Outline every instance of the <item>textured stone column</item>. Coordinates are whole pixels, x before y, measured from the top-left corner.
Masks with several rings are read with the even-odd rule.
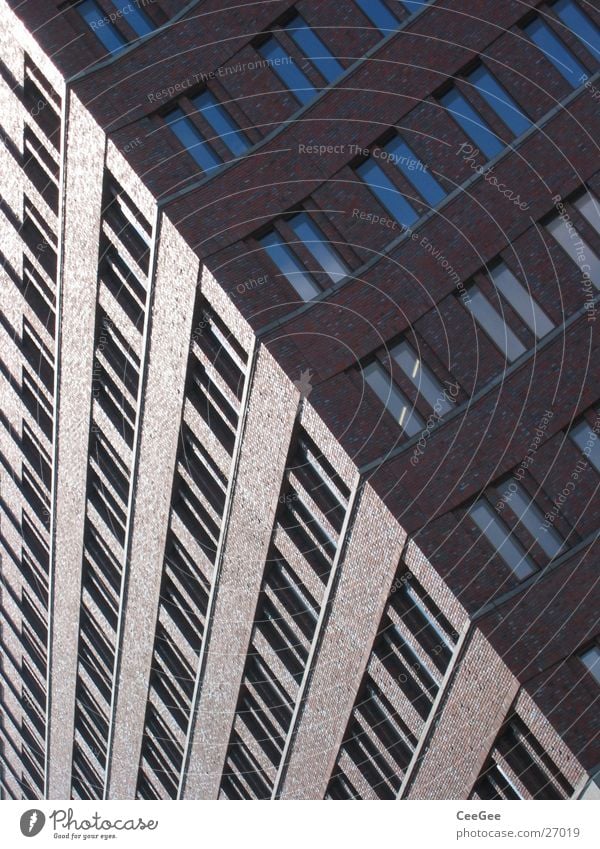
[[[481,633],[476,630],[466,644],[462,656],[458,663],[436,723],[422,757],[404,792],[404,798],[417,799],[467,799],[519,689],[518,682]]]
[[[162,217],[152,303],[147,306],[152,312],[143,398],[138,417],[138,458],[133,480],[134,513],[129,518],[129,541],[119,636],[117,670],[109,746],[106,798],[123,799],[135,797],[153,649],[152,636],[155,630],[170,509],[173,472],[175,466],[195,297],[200,264],[166,217]]]
[[[81,582],[91,401],[98,258],[105,145],[104,134],[76,97],[72,96],[67,121],[63,262],[59,282],[58,317],[58,404],[56,459],[54,542],[51,565],[50,636],[50,681],[48,713],[48,797],[56,799],[70,799]]]
[[[192,724],[189,760],[182,794],[184,798],[213,799],[217,797],[233,721],[266,558],[298,400],[298,392],[277,366],[265,348],[259,351],[249,399],[246,423],[221,566],[218,573],[208,631],[201,661],[199,698]]]
[[[330,609],[325,632],[313,663],[313,668],[280,790],[281,798],[298,799],[322,799],[326,790],[369,656],[389,594],[390,587],[400,559],[406,535],[367,483],[359,499],[350,538],[341,564],[339,578]]]

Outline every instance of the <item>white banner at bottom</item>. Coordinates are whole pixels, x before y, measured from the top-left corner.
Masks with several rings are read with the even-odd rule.
[[[134,801],[72,801],[0,802],[0,845],[4,848],[78,845],[113,846],[117,849],[132,847],[183,849],[207,844],[248,849],[303,849],[331,845],[345,849],[366,849],[379,846],[391,847],[412,845],[477,849],[481,847],[535,847],[587,849],[598,846],[599,801],[486,802],[426,801],[376,802],[291,801],[263,802],[185,801],[160,802]]]

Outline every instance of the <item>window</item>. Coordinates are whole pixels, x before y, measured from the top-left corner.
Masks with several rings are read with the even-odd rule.
[[[22,238],[34,257],[51,279],[55,281],[57,260],[56,249],[56,236],[46,221],[44,217],[26,195],[24,195],[23,212]]]
[[[367,185],[380,202],[396,220],[400,224],[405,227],[410,227],[419,217],[417,213],[397,187],[391,181],[380,166],[370,157],[356,169],[357,174]]]
[[[600,50],[597,48],[600,43],[600,30],[573,0],[558,0],[552,8],[559,18],[584,45],[587,50],[598,57],[600,57]]]
[[[57,151],[60,147],[61,105],[61,100],[51,84],[29,57],[25,54],[25,60],[23,90],[23,103],[53,146]]]
[[[283,83],[303,105],[309,102],[317,95],[317,90],[306,76],[296,65],[293,59],[275,39],[272,37],[258,48],[260,53],[272,66]]]
[[[399,169],[403,176],[417,191],[428,204],[433,207],[443,200],[446,193],[404,140],[396,136],[382,148],[375,148],[368,159],[357,167],[356,171],[359,176],[369,187],[378,200],[402,226],[408,227],[418,219],[419,215],[400,190],[389,178],[381,166],[374,160],[378,159],[392,163]]]
[[[537,17],[524,30],[527,35],[554,66],[569,84],[575,89],[582,83],[582,77],[587,78],[587,71],[545,21]]]
[[[188,112],[184,111],[183,104],[166,113],[164,119],[176,136],[204,171],[208,172],[220,166],[230,153],[234,156],[242,156],[251,145],[250,141],[224,107],[210,91],[206,90],[188,101]],[[215,134],[227,149],[222,156],[212,143]],[[196,108],[196,112],[191,111],[190,106]]]
[[[576,229],[569,214],[565,211],[555,217],[546,224],[546,228],[571,259],[587,274],[595,287],[600,290],[600,258],[579,234]],[[598,211],[598,201],[587,191],[582,197],[572,204],[600,235],[600,217]]]
[[[151,240],[151,228],[149,224],[137,209],[130,199],[116,183],[109,181],[108,192],[104,212],[104,216],[114,221],[116,230],[119,236],[127,229],[132,228],[133,232],[137,238],[141,239],[145,246],[149,247]]]
[[[315,260],[320,269],[328,276],[332,283],[336,283],[348,276],[349,269],[341,257],[330,244],[325,236],[306,213],[300,213],[292,218],[289,222],[291,229]],[[308,270],[285,242],[277,230],[273,230],[259,240],[271,259],[275,263],[297,292],[305,300],[311,300],[322,291],[313,278],[314,269]]]
[[[112,0],[113,5],[115,6],[122,17],[126,19],[127,24],[135,31],[138,36],[142,36],[151,32],[155,29],[154,25],[146,13],[139,7],[144,4],[144,0]]]
[[[600,208],[597,199],[593,197],[591,193],[588,190],[584,195],[574,202],[575,207],[586,219],[592,228],[600,235]]]
[[[526,329],[522,332],[534,334],[531,344],[537,339],[541,339],[554,328],[554,324],[504,262],[499,262],[490,271],[489,276],[496,292],[500,297],[498,310],[490,301],[478,285],[474,284],[467,287],[469,298],[462,298],[464,305],[471,313],[481,328],[504,355],[509,362],[513,362],[528,349],[507,322],[507,317],[502,306],[502,301],[506,301],[520,318]]]
[[[594,678],[596,682],[600,685],[600,645],[596,644],[582,653],[580,658],[587,670]]]
[[[401,563],[396,574],[389,600],[378,628],[378,635],[366,664],[366,668],[339,751],[325,798],[342,799],[378,798],[396,799],[418,742],[418,729],[413,719],[407,725],[404,705],[409,702],[422,721],[426,721],[450,661],[458,636],[453,626],[414,575]]]
[[[298,14],[285,26],[285,30],[301,51],[313,64],[328,83],[330,83],[339,77],[345,70],[321,40]]]
[[[524,798],[507,775],[500,765],[493,761],[483,777],[480,779],[475,787],[475,791],[479,799],[511,799],[515,800]]]
[[[487,158],[492,158],[501,152],[504,148],[504,144],[495,134],[479,113],[475,109],[467,99],[457,88],[453,86],[440,100],[441,104],[446,108],[466,134]]]
[[[516,488],[510,494],[509,506],[521,524],[537,542],[547,556],[551,559],[560,553],[563,547],[564,541],[555,529],[545,523],[543,514],[527,491],[519,484],[515,484]]]
[[[96,354],[100,361],[105,361],[112,369],[118,380],[128,391],[134,401],[137,397],[140,365],[139,358],[118,329],[99,305],[98,310],[98,317],[100,337],[99,349]]]
[[[49,393],[52,394],[53,390],[54,369],[53,368],[53,356],[43,341],[27,318],[23,315],[23,326],[21,346],[24,356]]]
[[[427,402],[433,408],[443,414],[451,410],[453,406],[448,397],[442,385],[424,363],[408,342],[404,340],[392,349],[391,356],[400,367],[407,377],[414,385],[418,392]]]
[[[328,83],[335,81],[345,70],[322,41],[298,14],[282,28],[294,42],[300,51]],[[282,81],[303,105],[309,102],[317,95],[317,88],[296,64],[294,60],[273,35],[257,49],[260,53],[272,66]]]
[[[424,427],[424,421],[414,407],[410,403],[407,398],[393,382],[390,375],[378,361],[374,361],[363,369],[363,374],[367,383],[404,431],[407,436],[411,437],[422,431]]]
[[[397,364],[416,391],[416,400],[429,406],[438,416],[442,416],[453,408],[453,404],[443,386],[434,374],[422,361],[419,355],[406,340],[402,340],[390,350],[390,358]],[[424,428],[424,420],[420,414],[411,404],[410,400],[396,384],[388,372],[379,361],[375,360],[363,369],[363,374],[366,381],[403,429],[407,436],[413,436]]]
[[[431,2],[431,0],[402,0],[402,4],[411,15],[421,10]]]
[[[399,22],[383,0],[355,0],[361,10],[385,36],[398,28]]]
[[[325,272],[329,275],[333,283],[337,283],[348,275],[349,271],[345,263],[331,246],[324,235],[306,213],[301,213],[290,220],[290,224],[295,233]]]
[[[573,441],[596,470],[600,474],[600,441],[597,434],[584,418],[569,431],[569,437]]]
[[[134,0],[113,0],[114,11],[110,17],[103,10],[95,0],[84,0],[76,6],[78,12],[105,48],[111,53],[117,53],[126,46],[127,41],[114,24],[114,20],[123,19],[139,37],[146,35],[154,30],[155,26],[146,13],[140,8],[139,3]]]
[[[469,510],[469,514],[488,541],[518,578],[522,580],[528,577],[536,571],[534,563],[518,541],[513,537],[512,533],[500,518],[492,507],[486,500],[482,499],[474,504]]]
[[[572,799],[574,789],[551,756],[547,744],[543,746],[517,713],[511,713],[502,727],[491,748],[491,758],[486,762],[470,798],[483,800],[502,799]],[[518,792],[515,783],[519,788]]]
[[[403,589],[407,597],[423,617],[426,621],[428,626],[435,632],[437,638],[439,638],[452,653],[456,640],[458,636],[450,624],[410,573],[406,576],[411,578],[412,582],[408,580],[404,582]],[[435,614],[431,611],[427,605],[428,600],[430,607],[434,608]],[[421,626],[418,630],[419,636],[424,629]],[[446,630],[444,630],[440,621],[446,624]]]
[[[476,90],[515,136],[519,136],[531,126],[531,122],[524,114],[512,98],[484,65],[481,65],[467,77],[468,82],[472,83]]]
[[[146,292],[143,284],[138,280],[136,276],[126,265],[112,246],[102,249],[102,257],[100,265],[100,280],[120,305],[136,329],[141,332],[143,326]]]
[[[473,315],[479,325],[510,362],[514,361],[526,351],[525,346],[502,318],[476,284],[472,284],[467,290],[469,298],[463,299],[466,307]]]
[[[311,500],[317,506],[338,535],[341,531],[349,495],[348,487],[316,444],[304,430],[298,435],[298,446],[287,469],[291,485],[303,492],[302,497],[310,507]]]
[[[171,111],[165,116],[165,120],[179,140],[205,172],[222,165],[222,160],[205,139],[187,115],[178,107]]]
[[[137,208],[131,199],[113,179],[107,176],[103,208],[103,218],[105,222],[109,223],[119,241],[123,244],[143,270],[147,273],[148,254],[151,241],[152,230],[150,224]]]
[[[393,164],[397,166],[404,176],[431,206],[434,206],[443,200],[446,194],[437,181],[427,170],[426,166],[418,159],[406,142],[399,137],[395,138],[387,144],[384,149]]]
[[[23,170],[40,194],[52,209],[54,213],[58,215],[58,196],[59,166],[45,147],[43,143],[29,126],[25,125],[23,133]]]
[[[234,156],[243,155],[250,145],[249,141],[225,109],[217,100],[212,93],[207,90],[192,100],[202,115],[227,146]]]
[[[123,49],[127,43],[125,39],[111,22],[107,20],[105,14],[94,0],[85,0],[77,6],[77,10],[92,31],[107,50],[111,53],[116,53]]]
[[[321,291],[309,274],[287,245],[282,241],[282,237],[276,231],[272,231],[259,240],[271,259],[285,276],[300,296],[307,301],[318,295]]]
[[[128,195],[123,190],[112,175],[107,172],[103,192],[102,228],[100,250],[100,278],[103,287],[107,287],[126,312],[128,316],[140,331],[143,324],[143,311],[146,299],[145,278],[149,271],[150,249],[152,229],[150,224]]]
[[[490,271],[490,277],[496,289],[512,307],[531,331],[533,332],[537,339],[541,339],[555,327],[553,323],[525,288],[505,264],[501,262]]]

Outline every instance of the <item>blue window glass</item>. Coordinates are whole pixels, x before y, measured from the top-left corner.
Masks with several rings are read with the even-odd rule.
[[[243,155],[250,145],[248,140],[225,109],[208,90],[192,100],[202,114],[202,115],[220,137],[232,153],[237,156]]]
[[[208,171],[220,165],[222,161],[217,154],[208,144],[199,131],[179,107],[166,114],[165,119],[173,132],[203,170]]]
[[[446,193],[433,176],[426,170],[424,165],[416,156],[406,142],[399,138],[395,138],[385,146],[385,150],[393,155],[392,161],[401,171],[405,177],[431,206],[435,206],[444,199]]]
[[[305,22],[300,16],[295,16],[285,27],[286,31],[301,51],[311,62],[328,82],[335,80],[343,73],[344,69],[321,40]]]
[[[414,436],[424,429],[425,423],[413,405],[393,381],[390,375],[379,362],[375,361],[366,366],[363,370],[364,379],[408,437]]]
[[[402,0],[402,4],[410,14],[414,14],[415,12],[419,11],[425,7],[432,0]]]
[[[526,33],[573,88],[577,88],[588,75],[586,70],[549,26],[538,17],[524,29]]]
[[[573,33],[584,45],[588,51],[598,58],[600,58],[600,31],[588,15],[584,13],[580,7],[572,0],[560,0],[552,7],[559,18]]]
[[[469,102],[456,88],[452,88],[448,93],[441,98],[441,102],[452,115],[457,122],[484,155],[491,158],[503,150],[504,144],[493,132],[489,126]]]
[[[385,4],[382,0],[355,0],[358,6],[371,21],[384,35],[396,30],[399,26],[399,21]]]
[[[283,82],[302,104],[310,102],[318,92],[302,71],[298,68],[293,59],[277,42],[273,37],[269,39],[257,49],[263,57],[272,64],[273,69]]]
[[[127,43],[124,38],[106,17],[104,13],[94,0],[85,0],[76,7],[78,12],[88,25],[94,34],[110,53],[116,53],[123,49]]]
[[[418,216],[416,212],[379,166],[370,158],[357,168],[357,172],[361,178],[369,187],[381,203],[396,220],[403,226],[408,227],[417,220]]]
[[[310,300],[320,293],[320,289],[300,262],[284,242],[276,231],[272,231],[259,240],[272,260],[282,272],[299,295],[306,301]]]
[[[113,4],[117,7],[122,14],[122,16],[136,33],[139,37],[152,32],[155,28],[153,24],[147,15],[135,2],[135,0],[112,0]]]
[[[473,84],[479,93],[498,116],[517,137],[531,126],[530,120],[525,116],[516,103],[486,67],[482,65],[469,75],[468,81]]]
[[[328,241],[326,237],[306,213],[301,213],[290,220],[290,225],[298,237],[320,266],[329,276],[334,283],[345,278],[350,270]]]

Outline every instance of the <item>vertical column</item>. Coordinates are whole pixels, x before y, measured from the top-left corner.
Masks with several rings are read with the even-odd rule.
[[[130,504],[136,506],[128,521],[129,537],[117,650],[117,670],[109,741],[106,798],[123,799],[135,797],[153,648],[153,638],[157,616],[174,469],[176,458],[199,263],[167,218],[163,215],[158,239],[156,268],[152,302],[147,307],[152,313],[147,350],[147,363],[140,410],[137,459]]]
[[[259,352],[250,393],[228,526],[219,573],[215,578],[209,609],[209,624],[201,657],[199,699],[192,722],[187,772],[183,783],[182,798],[217,799],[258,598],[298,403],[298,392],[264,347]]]
[[[430,736],[419,755],[419,759],[402,791],[402,798],[419,799],[464,799],[468,797],[519,689],[518,681],[479,631],[475,631],[466,645],[456,667]]]
[[[63,221],[63,255],[62,270],[59,274],[57,388],[57,424],[55,454],[54,536],[53,540],[50,591],[50,637],[48,719],[48,798],[65,799],[70,797],[75,698],[87,464],[91,403],[97,273],[105,145],[103,132],[73,95],[67,111]]]
[[[406,534],[393,518],[370,486],[366,484],[360,497],[351,533],[340,569],[339,579],[330,608],[323,639],[318,649],[287,763],[280,787],[280,798],[323,799],[352,708],[389,594],[391,584],[401,556]]]

